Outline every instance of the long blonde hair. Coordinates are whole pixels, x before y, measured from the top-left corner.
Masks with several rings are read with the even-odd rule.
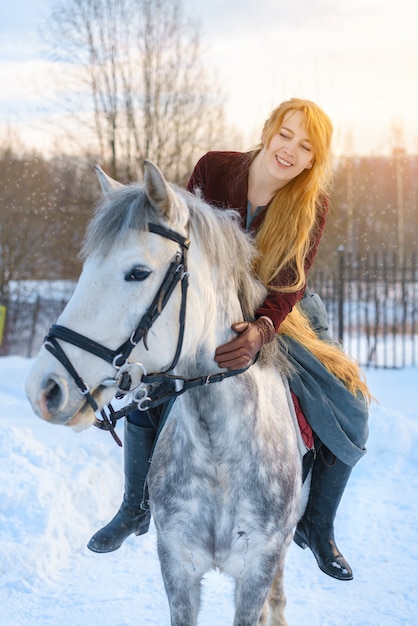
[[[312,328],[307,316],[300,306],[296,305],[293,309],[286,317],[281,324],[279,330],[279,334],[288,335],[299,342],[321,362],[324,367],[343,383],[354,396],[361,396],[368,403],[373,399],[366,382],[365,376],[357,362],[346,354],[340,346],[320,339]]]
[[[317,216],[331,183],[332,171],[330,147],[333,129],[331,121],[321,108],[311,101],[294,98],[284,102],[275,109],[265,123],[263,130],[263,142],[254,153],[253,159],[263,147],[269,145],[272,138],[279,131],[287,114],[298,111],[303,113],[307,130],[313,149],[313,164],[310,169],[306,169],[277,192],[270,203],[264,219],[256,237],[256,242],[259,254],[255,262],[255,269],[259,277],[267,288],[283,292],[299,291],[305,284],[306,280],[304,262],[310,246],[312,233],[315,227]],[[342,381],[353,395],[361,395],[368,403],[372,398],[361,368],[337,345],[320,340],[312,328],[307,317],[297,304],[280,325],[279,333],[288,335],[294,338],[307,348],[332,374]],[[294,282],[277,287],[271,284],[283,269],[288,267],[292,269]]]
[[[279,105],[272,113],[263,126],[263,144],[257,147],[256,154],[265,146],[269,145],[273,136],[279,132],[285,117],[288,113],[299,111],[304,115],[306,127],[313,150],[313,164],[310,169],[306,169],[277,192],[270,203],[262,224],[257,234],[256,241],[260,254],[256,262],[255,270],[262,281],[268,288],[285,292],[298,291],[305,285],[304,260],[309,249],[311,234],[315,226],[319,202],[330,184],[332,171],[330,149],[333,127],[331,121],[318,105],[308,100],[293,98]],[[273,287],[272,282],[282,269],[291,266],[294,280],[288,285]]]

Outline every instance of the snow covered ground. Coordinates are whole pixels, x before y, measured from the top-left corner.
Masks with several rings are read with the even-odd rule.
[[[85,547],[92,533],[111,518],[119,506],[123,488],[123,453],[108,434],[93,428],[78,435],[65,428],[46,424],[34,416],[24,394],[24,382],[32,361],[18,357],[2,357],[0,366],[0,623],[9,626],[169,626],[169,613],[156,554],[156,539],[154,527],[145,537],[130,537],[119,551],[105,555],[94,554]],[[408,368],[403,370],[368,370],[367,376],[372,391],[380,403],[371,410],[369,452],[354,470],[336,521],[336,533],[339,546],[353,567],[355,578],[351,583],[335,581],[319,571],[311,553],[292,545],[288,553],[286,570],[287,618],[291,626],[308,623],[313,626],[412,626],[418,623],[418,368]],[[233,606],[231,582],[216,572],[206,578],[199,626],[228,626],[232,624]]]

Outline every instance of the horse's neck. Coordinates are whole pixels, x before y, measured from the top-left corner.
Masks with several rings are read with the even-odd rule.
[[[195,362],[199,368],[208,366],[212,369],[217,366],[213,359],[217,347],[237,336],[230,327],[235,322],[242,321],[243,317],[242,309],[237,295],[231,282],[225,274],[221,276],[219,269],[213,267],[204,256],[198,256],[194,259],[193,268],[190,277],[190,283],[187,301],[185,348],[183,352],[187,357],[187,361]]]

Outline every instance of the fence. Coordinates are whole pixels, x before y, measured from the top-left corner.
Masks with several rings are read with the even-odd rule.
[[[396,254],[375,253],[361,256],[346,254],[343,250],[339,250],[337,267],[314,273],[309,287],[321,295],[327,309],[331,333],[344,347],[345,351],[356,359],[362,366],[369,367],[398,368],[417,364],[418,338],[417,310],[418,306],[418,273],[415,254],[411,260],[400,264]]]
[[[76,284],[72,281],[20,281],[9,284],[9,293],[7,297],[2,297],[0,304],[5,312],[5,321],[2,339],[0,346],[0,355],[18,355],[26,357],[34,357],[39,350],[48,329],[56,320],[68,301]]]
[[[418,272],[415,255],[409,262],[400,264],[396,255],[380,254],[371,254],[361,257],[347,254],[340,249],[335,267],[330,267],[325,271],[314,271],[309,279],[309,286],[321,296],[326,306],[332,335],[341,342],[346,352],[355,358],[362,366],[369,367],[397,368],[417,364],[418,346],[418,327],[417,320],[418,298]],[[52,281],[20,283],[14,286],[7,300],[2,299],[0,305],[7,306],[3,338],[0,348],[0,355],[15,354],[32,358],[38,351],[49,326],[54,323],[71,295],[75,284],[69,281]]]

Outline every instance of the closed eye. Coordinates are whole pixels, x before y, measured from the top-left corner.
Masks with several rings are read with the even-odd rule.
[[[125,281],[143,281],[147,279],[151,273],[151,271],[145,268],[140,266],[136,266],[131,269],[125,276]]]

